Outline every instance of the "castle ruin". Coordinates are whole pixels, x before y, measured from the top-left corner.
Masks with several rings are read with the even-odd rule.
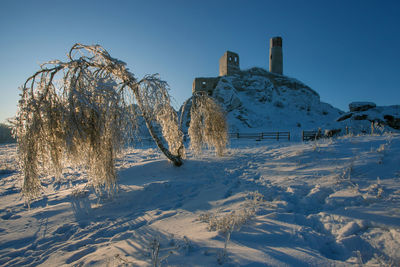
[[[211,96],[213,92],[213,91],[217,85],[220,77],[199,77],[194,79],[192,87],[192,93],[199,92],[205,92],[209,95]]]
[[[230,51],[226,51],[219,61],[219,76],[229,76],[237,73],[240,71],[239,62],[239,55],[236,53]]]
[[[280,37],[274,37],[270,39],[270,45],[269,56],[270,54],[269,63],[269,70],[270,72],[278,74],[283,75],[283,63],[282,42],[282,38]]]
[[[194,79],[192,87],[192,93],[199,92],[204,92],[211,96],[219,81],[222,76],[230,76],[236,74],[240,72],[239,56],[236,52],[226,51],[220,59],[219,62],[219,77],[199,77]],[[274,37],[270,39],[269,60],[269,70],[270,72],[282,75],[283,73],[283,64],[282,41],[282,37]]]

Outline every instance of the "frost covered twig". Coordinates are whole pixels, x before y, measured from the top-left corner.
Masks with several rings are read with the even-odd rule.
[[[95,188],[104,187],[109,194],[116,190],[116,179],[115,158],[136,123],[135,119],[138,114],[142,116],[151,135],[162,152],[177,166],[181,166],[183,153],[182,134],[179,129],[176,113],[170,106],[167,83],[155,75],[148,75],[139,81],[128,70],[125,63],[111,57],[105,49],[98,45],[75,44],[69,52],[67,63],[56,60],[41,65],[41,69],[27,79],[23,86],[14,128],[18,143],[19,158],[24,177],[23,194],[28,200],[40,194],[39,176],[43,173],[55,173],[60,176],[66,161],[75,165],[85,165]],[[165,147],[156,129],[156,125],[161,125],[162,132],[170,148]],[[131,107],[138,105],[138,110]],[[80,57],[76,58],[77,53]]]
[[[227,125],[224,112],[222,110],[219,106],[213,99],[205,94],[198,93],[193,95],[192,101],[190,126],[188,131],[191,141],[191,148],[196,154],[200,153],[204,145],[215,148],[217,155],[222,156],[228,142]]]
[[[226,260],[227,254],[227,246],[230,240],[231,235],[233,231],[238,230],[253,217],[256,213],[263,200],[263,195],[256,191],[254,192],[249,192],[245,202],[245,207],[239,210],[230,212],[225,214],[209,213],[200,214],[199,219],[202,222],[208,223],[207,229],[210,231],[218,231],[223,234],[225,239],[223,251],[219,254],[217,259],[219,264],[223,264]]]

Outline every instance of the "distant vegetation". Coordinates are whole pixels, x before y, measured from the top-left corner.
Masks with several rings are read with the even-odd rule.
[[[6,143],[15,142],[15,140],[12,136],[11,131],[11,126],[3,123],[0,123],[0,143]]]

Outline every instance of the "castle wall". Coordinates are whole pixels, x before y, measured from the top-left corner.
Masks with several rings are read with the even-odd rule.
[[[230,51],[226,51],[219,61],[219,76],[221,76],[232,75],[240,71],[239,62],[239,55],[236,53]]]
[[[219,61],[219,77],[199,77],[194,79],[192,86],[192,93],[199,92],[205,92],[209,95],[212,95],[215,88],[216,87],[221,76],[228,76],[233,75],[240,72],[239,58],[238,54],[230,51],[226,51]],[[283,75],[283,64],[282,41],[282,37],[274,37],[270,39],[269,62],[269,72],[276,74]]]
[[[194,94],[196,92],[205,92],[209,95],[211,96],[214,90],[218,83],[219,79],[219,77],[200,77],[194,79],[192,87],[192,94]]]

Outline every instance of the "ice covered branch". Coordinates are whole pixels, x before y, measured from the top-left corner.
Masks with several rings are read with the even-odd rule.
[[[138,81],[132,73],[128,71],[125,63],[111,57],[105,49],[98,45],[89,45],[75,44],[68,53],[68,62],[62,62],[58,60],[48,62],[42,65],[40,70],[26,80],[22,88],[21,98],[18,105],[19,109],[16,117],[15,132],[17,138],[20,162],[24,177],[23,193],[29,200],[40,193],[39,175],[45,173],[55,173],[60,175],[66,162],[87,167],[92,182],[97,189],[104,186],[109,193],[116,189],[116,181],[115,158],[131,130],[136,124],[135,118],[139,115],[143,117],[150,133],[159,148],[174,165],[181,166],[184,150],[176,113],[170,105],[167,83],[159,79],[158,75],[149,75]],[[161,128],[168,145],[168,149],[155,129],[158,124]],[[135,106],[139,109],[131,108]]]

